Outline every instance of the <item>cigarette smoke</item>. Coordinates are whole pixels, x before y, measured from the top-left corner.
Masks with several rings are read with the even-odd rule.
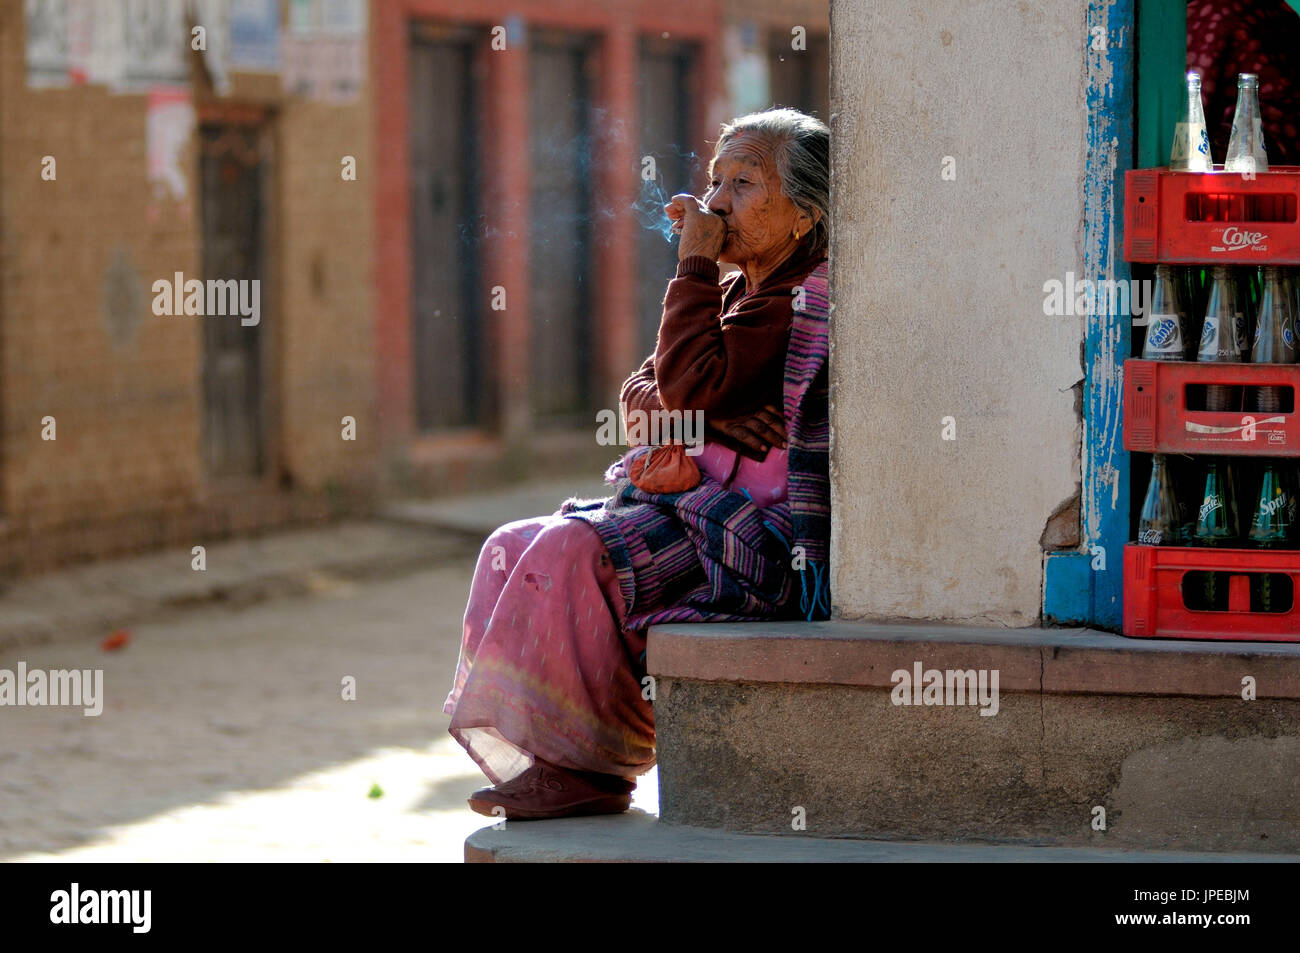
[[[671,231],[672,222],[662,209],[669,199],[657,182],[650,180],[644,180],[637,200],[631,207],[642,227],[660,234],[667,242],[671,242],[675,233]]]

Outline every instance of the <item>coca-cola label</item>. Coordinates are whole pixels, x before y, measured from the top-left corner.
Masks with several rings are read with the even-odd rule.
[[[1211,246],[1211,252],[1234,252],[1247,250],[1261,252],[1268,250],[1268,236],[1266,232],[1246,229],[1233,225],[1224,228],[1221,233],[1219,244]]]
[[[1165,533],[1158,529],[1138,531],[1138,543],[1145,545],[1161,545],[1165,537]]]

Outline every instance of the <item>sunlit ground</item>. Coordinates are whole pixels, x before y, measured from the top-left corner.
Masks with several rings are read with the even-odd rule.
[[[348,764],[298,777],[277,790],[232,792],[215,803],[182,807],[132,824],[109,829],[90,844],[58,852],[25,854],[11,859],[20,862],[235,862],[364,862],[368,861],[461,862],[465,837],[491,822],[461,805],[428,807],[431,793],[463,788],[467,793],[487,782],[450,737],[419,751],[389,748]],[[635,807],[657,814],[657,770],[641,778],[632,803]],[[367,796],[376,783],[383,792],[377,799]]]
[[[0,668],[103,668],[104,704],[99,718],[68,708],[11,707],[0,710],[0,861],[462,861],[465,836],[493,822],[470,811],[464,799],[487,780],[446,731],[449,718],[440,711],[455,669],[465,600],[477,547],[438,567],[390,579],[320,586],[312,595],[277,599],[234,610],[211,605],[134,627],[129,647],[105,653],[94,639],[72,639],[0,654]],[[657,778],[651,773],[638,786],[635,805],[657,814]],[[356,700],[341,698],[342,678],[355,678]]]

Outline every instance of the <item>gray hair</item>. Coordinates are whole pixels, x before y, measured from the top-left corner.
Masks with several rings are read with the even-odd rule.
[[[824,251],[829,247],[830,205],[829,128],[816,118],[790,108],[775,108],[743,116],[723,125],[717,148],[721,148],[739,132],[752,132],[772,142],[772,153],[782,185],[782,192],[803,212],[814,218],[814,211],[821,213],[813,228],[813,246]]]

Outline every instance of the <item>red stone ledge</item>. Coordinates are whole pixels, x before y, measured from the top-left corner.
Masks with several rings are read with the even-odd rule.
[[[1300,699],[1300,644],[1134,639],[1089,629],[989,628],[921,623],[884,623],[838,620],[818,623],[796,622],[665,624],[650,628],[647,660],[649,672],[656,676],[711,681],[842,685],[893,688],[892,673],[921,662],[925,669],[998,669],[999,690],[1072,694],[1162,695],[1241,698],[1243,677],[1253,676],[1258,699]]]

